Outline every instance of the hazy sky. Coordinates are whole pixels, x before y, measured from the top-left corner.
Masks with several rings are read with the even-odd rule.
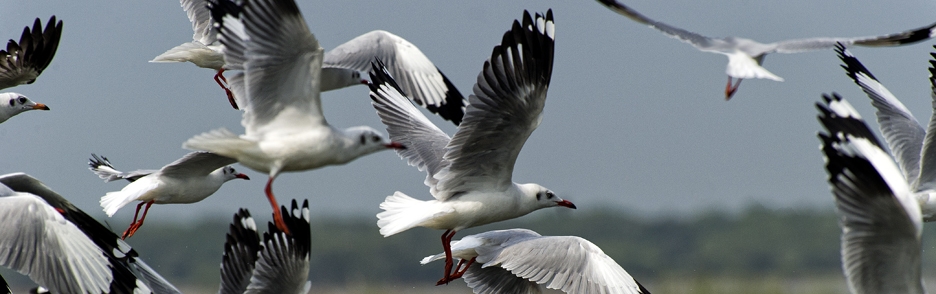
[[[726,57],[702,52],[616,14],[593,1],[298,1],[311,30],[327,50],[365,32],[380,28],[406,38],[421,49],[468,96],[485,59],[523,9],[555,12],[556,36],[555,67],[542,123],[525,144],[514,173],[515,182],[538,182],[574,202],[583,211],[603,207],[666,216],[710,209],[733,209],[757,203],[776,208],[833,208],[815,134],[819,129],[814,104],[823,92],[839,91],[867,117],[874,117],[868,99],[844,74],[832,50],[790,55],[774,54],[766,58],[764,66],[787,81],[746,80],[732,101],[724,102]],[[90,152],[108,156],[119,170],[156,169],[186,154],[181,142],[197,134],[222,127],[242,134],[241,113],[230,108],[222,90],[212,81],[213,71],[188,64],[154,64],[146,62],[169,48],[191,40],[191,26],[177,1],[3,1],[4,17],[0,19],[0,39],[19,38],[22,28],[39,16],[44,22],[53,14],[65,22],[62,42],[51,65],[34,84],[9,89],[51,106],[51,112],[26,112],[0,125],[0,173],[25,172],[37,177],[94,216],[105,218],[97,202],[102,194],[123,188],[124,182],[104,183],[86,169]],[[802,37],[879,35],[915,28],[934,22],[932,1],[841,1],[633,0],[626,3],[651,18],[709,36],[740,36],[766,42]],[[281,174],[273,188],[281,203],[291,198],[311,198],[314,215],[375,215],[383,198],[398,190],[420,199],[431,199],[423,174],[389,150],[362,158],[345,165],[306,172]],[[852,48],[854,54],[925,123],[931,112],[927,66],[933,41],[897,48]],[[262,191],[266,175],[235,165],[254,180],[229,182],[210,198],[196,204],[153,206],[148,221],[186,220],[206,213],[228,216],[241,206],[255,210],[257,216],[270,213]],[[360,86],[322,94],[324,113],[331,124],[341,127],[368,125],[384,130],[370,103],[367,87]],[[121,229],[130,222],[134,204],[121,209],[110,222]],[[450,135],[455,127],[432,117]]]

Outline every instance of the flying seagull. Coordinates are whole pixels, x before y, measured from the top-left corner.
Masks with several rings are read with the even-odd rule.
[[[384,30],[375,30],[359,36],[325,53],[323,59],[320,83],[320,91],[328,91],[356,85],[368,84],[367,80],[361,79],[361,73],[369,70],[370,61],[376,56],[385,60],[394,76],[398,77],[405,90],[413,94],[413,101],[457,125],[462,119],[465,99],[444,74],[413,44],[398,36]],[[230,15],[231,20],[238,20],[241,12],[240,5],[230,0],[213,2],[206,0],[181,0],[181,5],[188,16],[194,31],[193,40],[173,48],[154,58],[151,62],[191,62],[200,67],[213,69],[218,72],[213,79],[225,90],[232,107],[240,109],[232,91],[225,84],[229,83],[222,74],[226,69],[223,50],[224,46],[218,41],[218,29],[224,15]],[[209,10],[208,5],[214,6],[215,15]]]
[[[134,201],[140,201],[136,208],[133,221],[129,228],[123,233],[122,238],[131,237],[142,225],[150,207],[155,203],[161,204],[174,203],[193,203],[203,200],[217,191],[225,182],[235,179],[242,179],[249,180],[248,176],[237,172],[228,164],[232,164],[236,161],[230,158],[206,152],[192,152],[156,171],[150,170],[144,170],[125,173],[115,170],[106,157],[99,157],[93,153],[89,163],[89,169],[107,182],[120,178],[124,178],[132,182],[119,191],[109,192],[101,198],[100,203],[105,212],[109,217],[114,215],[118,209]],[[144,204],[146,205],[142,216],[137,222],[137,217]]]
[[[0,264],[27,275],[38,284],[54,293],[181,293],[140,259],[136,251],[107,228],[82,211],[38,180],[23,173],[0,175],[0,226],[5,228],[0,230]]]
[[[435,126],[411,104],[391,77],[377,60],[372,75],[371,96],[373,105],[393,140],[409,147],[396,152],[410,164],[428,173],[425,182],[435,199],[428,201],[417,200],[398,191],[387,197],[380,207],[383,211],[377,215],[381,234],[386,237],[418,226],[446,230],[442,237],[443,248],[446,255],[445,273],[439,284],[447,283],[461,276],[465,269],[452,271],[453,262],[449,245],[455,233],[463,229],[522,216],[541,208],[561,206],[575,208],[570,201],[562,199],[538,183],[518,184],[512,181],[513,167],[522,146],[541,121],[553,64],[554,44],[554,22],[551,10],[544,15],[538,14],[533,18],[525,10],[522,24],[515,20],[510,31],[504,34],[500,45],[496,46],[479,75],[463,121],[452,138]]]
[[[851,293],[925,293],[921,278],[921,235],[923,222],[920,207],[901,171],[852,106],[838,95],[824,95],[824,103],[816,103],[820,113],[818,118],[828,132],[818,134],[822,143],[820,147],[825,158],[829,184],[834,197],[842,228],[841,247],[843,269]]]
[[[651,294],[647,290],[610,257],[592,242],[577,236],[542,236],[534,231],[526,229],[510,229],[491,231],[467,236],[450,244],[453,256],[471,263],[463,277],[470,288],[477,294],[516,293],[540,293],[540,285],[570,293]],[[422,259],[421,263],[425,264],[445,257],[445,252]]]
[[[32,84],[41,73],[50,63],[53,58],[58,46],[62,30],[62,21],[56,22],[56,17],[52,16],[43,31],[41,20],[36,17],[32,29],[25,27],[18,43],[10,38],[7,44],[6,50],[0,50],[0,90],[23,84]],[[49,110],[49,107],[42,103],[33,102],[27,97],[18,93],[6,92],[0,94],[0,123],[22,112],[32,110]]]
[[[737,90],[742,79],[756,78],[783,81],[782,78],[770,72],[761,66],[764,58],[768,53],[797,53],[815,50],[830,49],[835,47],[836,43],[874,47],[895,46],[915,43],[932,38],[936,30],[936,23],[923,27],[899,33],[877,36],[849,38],[813,38],[788,40],[765,44],[749,39],[737,37],[713,38],[704,36],[651,19],[626,6],[615,0],[597,0],[613,11],[639,23],[644,24],[661,31],[663,34],[687,43],[702,51],[726,55],[729,60],[726,69],[728,80],[725,91],[726,100],[730,99]],[[732,87],[732,78],[738,79]]]
[[[262,0],[245,2],[239,23],[234,16],[222,16],[220,32],[228,69],[241,71],[229,80],[239,103],[244,102],[242,124],[246,132],[239,136],[225,129],[220,129],[197,135],[183,143],[184,148],[207,151],[234,159],[249,168],[269,175],[264,191],[274,212],[274,219],[278,228],[289,233],[280,213],[279,206],[272,192],[272,183],[280,173],[302,171],[347,163],[359,157],[383,150],[405,148],[401,144],[390,141],[373,128],[365,126],[339,129],[328,124],[323,115],[320,98],[320,82],[324,51],[310,31],[294,0]],[[223,6],[213,5],[212,9],[223,9]]]

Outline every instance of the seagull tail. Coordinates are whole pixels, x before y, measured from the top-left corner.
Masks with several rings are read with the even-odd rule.
[[[119,191],[109,192],[100,199],[100,204],[106,214],[110,217],[114,215],[120,208],[136,200],[142,200],[146,193],[157,187],[158,183],[156,181],[144,178],[130,184]]]
[[[194,150],[206,151],[233,158],[237,158],[238,152],[256,145],[255,142],[243,139],[226,129],[223,128],[214,130],[194,136],[183,143],[183,148]]]
[[[428,256],[424,258],[420,261],[420,264],[426,264],[436,260],[444,259],[445,257],[445,252],[434,255]]]
[[[188,42],[175,47],[157,56],[149,62],[158,63],[183,62],[191,61],[195,58],[196,54],[199,50],[210,50],[207,46],[192,42]]]
[[[378,219],[377,223],[383,236],[387,237],[420,225],[440,212],[430,201],[424,201],[412,198],[398,191],[391,195],[386,197],[385,201],[381,203],[379,207],[385,211],[377,214]]]

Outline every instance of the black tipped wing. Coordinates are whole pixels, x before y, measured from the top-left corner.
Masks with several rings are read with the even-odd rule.
[[[263,236],[263,248],[260,252],[248,289],[254,289],[261,290],[265,293],[306,293],[310,284],[307,280],[309,271],[309,263],[311,244],[311,234],[310,230],[308,200],[304,201],[301,209],[294,198],[289,211],[285,206],[281,207],[283,217],[291,235],[282,232],[272,222],[268,223],[269,230]]]
[[[52,16],[43,31],[41,21],[36,18],[31,31],[29,27],[24,28],[22,35],[18,43],[11,39],[7,44],[6,50],[0,50],[0,89],[11,87],[22,84],[31,84],[51,62],[56,52],[61,37],[62,27],[62,21],[56,22],[56,17]]]
[[[824,103],[816,103],[820,113],[818,118],[828,132],[819,134],[829,176],[829,182],[841,220],[842,232],[842,255],[843,269],[852,293],[923,293],[920,272],[921,255],[920,238],[922,222],[919,204],[910,192],[909,187],[896,165],[851,106],[838,95],[824,95]]]
[[[224,253],[221,265],[221,282],[219,294],[239,294],[244,293],[250,283],[250,278],[254,269],[254,265],[258,258],[258,254],[262,247],[260,243],[259,235],[256,230],[256,225],[248,210],[241,208],[234,216],[229,232],[226,236],[227,240],[224,247]]]

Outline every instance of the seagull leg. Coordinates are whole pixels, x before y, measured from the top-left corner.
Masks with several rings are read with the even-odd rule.
[[[734,94],[737,90],[742,80],[741,78],[738,78],[735,83],[733,87],[732,86],[732,77],[728,75],[728,81],[726,87],[725,93],[726,101],[730,100]]]
[[[457,279],[462,277],[463,275],[468,269],[475,261],[477,257],[472,258],[466,262],[463,258],[455,268],[455,272],[454,274],[450,276],[450,281],[453,280]]]
[[[275,178],[271,176],[268,181],[265,188],[265,192],[268,199],[273,209],[274,218],[274,222],[278,229],[279,229],[285,233],[291,235],[291,234],[282,217],[279,206],[272,192],[272,183]]]
[[[436,285],[440,285],[449,283],[450,281],[455,280],[451,276],[452,269],[453,265],[453,259],[451,249],[451,240],[457,231],[450,229],[443,233],[441,238],[445,255],[445,266],[444,277],[438,281]]]
[[[145,218],[151,205],[154,204],[154,200],[146,202],[142,202],[137,206],[137,210],[134,216],[134,221],[131,225],[122,235],[121,239],[124,240],[132,236],[143,224]],[[137,222],[136,218],[142,204],[146,204],[142,217]]]
[[[224,68],[223,68],[218,71],[214,77],[214,80],[224,89],[226,93],[230,103],[234,109],[239,109],[235,101],[233,93],[227,85],[226,87],[227,82],[226,78],[223,76]]]

